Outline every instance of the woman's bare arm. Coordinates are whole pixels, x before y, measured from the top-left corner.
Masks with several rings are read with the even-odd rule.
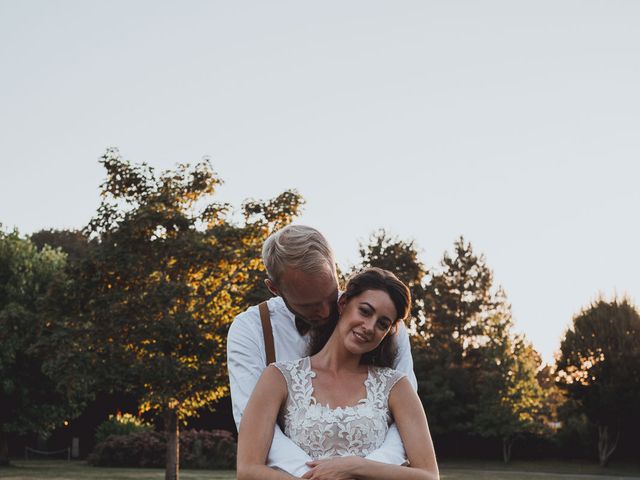
[[[290,480],[294,478],[287,473],[280,470],[274,470],[266,465],[267,456],[269,451],[278,414],[287,397],[287,386],[284,377],[276,367],[268,366],[258,381],[245,410],[239,427],[237,465],[237,480]]]
[[[404,445],[408,460],[411,466],[410,470],[420,470],[425,473],[424,479],[439,479],[439,472],[434,448],[424,408],[417,393],[406,377],[399,380],[390,393],[389,400],[389,408],[394,418]]]

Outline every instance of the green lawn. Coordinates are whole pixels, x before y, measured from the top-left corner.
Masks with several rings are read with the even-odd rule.
[[[601,469],[596,465],[565,462],[516,462],[506,467],[498,462],[442,462],[441,467],[441,479],[446,480],[604,480],[640,479],[640,466],[614,466],[609,469]],[[0,478],[18,480],[163,480],[164,472],[158,469],[124,469],[92,467],[83,462],[47,461],[22,461],[18,460],[13,462],[13,466],[8,468],[0,468]],[[181,477],[186,480],[235,480],[235,475],[233,471],[182,470]]]
[[[16,480],[121,480],[164,480],[164,471],[159,469],[136,469],[91,467],[84,462],[68,462],[60,460],[56,461],[23,461],[15,460],[11,467],[5,468],[0,467],[0,478]],[[188,470],[181,470],[181,479],[190,480],[235,480],[235,472],[231,471]]]
[[[522,461],[515,461],[506,466],[501,462],[461,461],[445,461],[440,463],[441,478],[448,480],[486,480],[490,479],[501,480],[621,480],[640,480],[640,465],[614,465],[605,469],[600,467],[596,464],[579,462],[541,461],[530,462]]]

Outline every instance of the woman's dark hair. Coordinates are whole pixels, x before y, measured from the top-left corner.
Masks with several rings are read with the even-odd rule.
[[[362,270],[349,278],[342,297],[348,302],[368,290],[379,290],[387,293],[395,306],[397,317],[391,326],[396,327],[397,323],[406,318],[410,310],[411,304],[411,296],[408,287],[403,283],[390,271],[375,267],[371,267]],[[361,364],[374,365],[384,367],[392,367],[397,351],[394,335],[390,333],[386,335],[380,344],[373,350],[364,354],[361,359]],[[334,331],[339,319],[337,317],[332,319],[320,328],[311,330],[310,356],[318,353],[324,346]]]

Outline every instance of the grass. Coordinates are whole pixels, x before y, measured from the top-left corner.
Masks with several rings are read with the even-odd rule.
[[[640,479],[640,466],[619,465],[604,470],[596,465],[570,462],[515,462],[507,466],[497,462],[461,461],[444,461],[440,467],[442,480],[603,480]],[[48,461],[40,460],[25,461],[15,460],[11,467],[0,468],[0,478],[15,480],[163,480],[165,471],[158,469],[130,469],[90,467],[84,462],[75,461],[69,462],[60,460]],[[235,471],[181,470],[181,478],[185,480],[235,480]]]
[[[89,466],[85,462],[75,461],[69,462],[62,460],[36,460],[24,461],[17,460],[12,462],[12,467],[0,467],[0,478],[15,480],[39,480],[43,479],[52,480],[164,480],[164,470],[156,469],[103,468]],[[180,475],[181,479],[190,480],[235,480],[235,471],[191,470],[181,470]]]
[[[606,480],[636,479],[640,480],[640,465],[616,465],[606,468],[602,468],[593,463],[565,461],[514,461],[508,465],[501,462],[477,461],[444,461],[440,463],[441,478],[445,480],[486,480],[490,479],[501,480]]]

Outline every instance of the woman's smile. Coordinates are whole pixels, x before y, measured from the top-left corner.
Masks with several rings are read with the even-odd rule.
[[[369,338],[365,335],[362,333],[352,330],[352,332],[355,338],[358,343],[365,343],[369,342]]]

